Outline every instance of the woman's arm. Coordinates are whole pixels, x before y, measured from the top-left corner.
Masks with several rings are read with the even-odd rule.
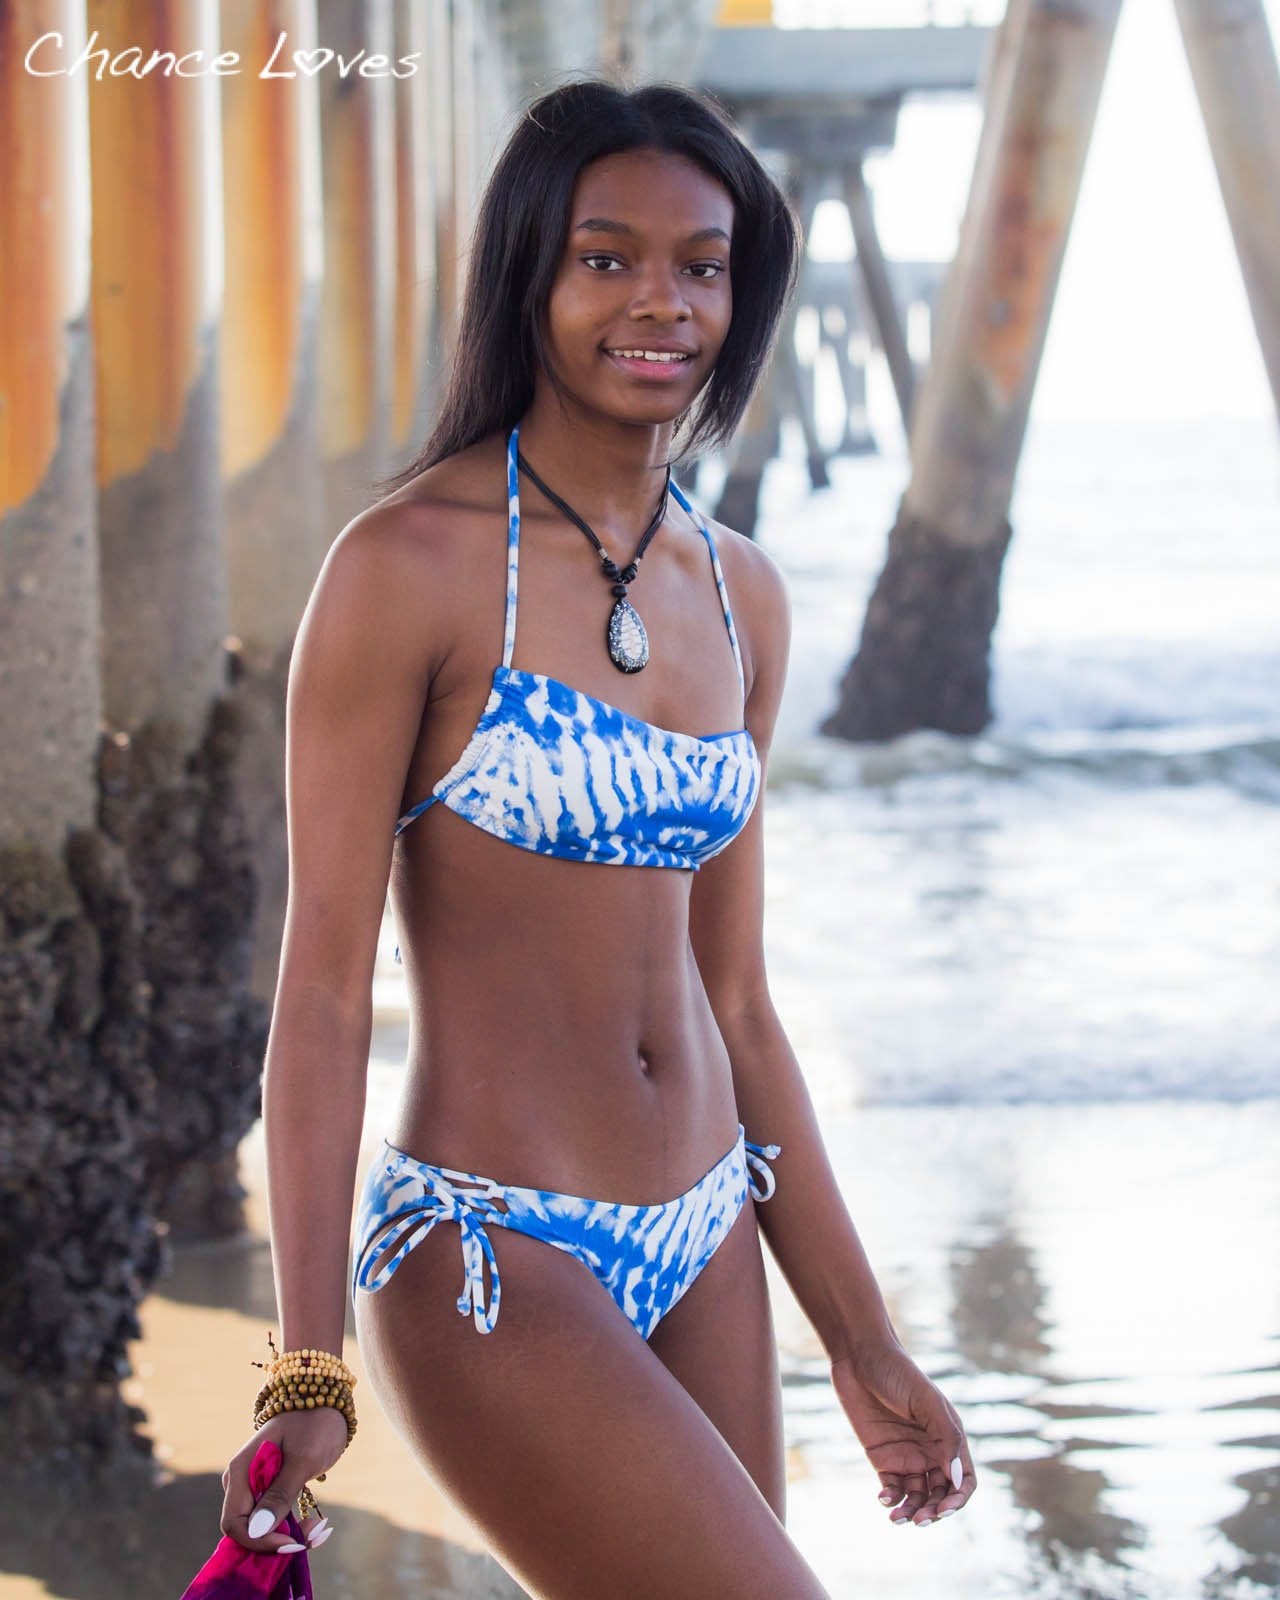
[[[760,1226],[787,1281],[833,1361],[860,1339],[897,1340],[890,1318],[827,1157],[808,1090],[769,993],[762,947],[764,797],[762,793],[744,830],[726,850],[699,869],[692,892],[691,937],[698,966],[731,1061],[739,1116],[750,1140],[782,1146],[778,1186],[768,1205],[759,1209]],[[746,720],[765,770],[784,684],[790,639],[790,610],[784,582],[774,563],[758,547],[737,541],[742,575],[734,595],[741,645],[750,663]]]
[[[283,1350],[314,1347],[341,1354],[347,1294],[349,1241],[371,1034],[371,978],[387,887],[395,822],[432,675],[445,637],[440,596],[449,587],[432,579],[434,537],[427,514],[417,507],[374,507],[351,522],[328,552],[305,612],[291,658],[287,710],[286,771],[289,889],[280,967],[267,1050],[263,1098],[271,1246]],[[305,1482],[333,1465],[347,1443],[346,1422],[329,1407],[278,1414],[244,1442],[224,1473],[223,1532],[251,1551],[277,1551],[289,1545],[289,1531],[278,1525]],[[249,1464],[265,1437],[280,1445],[284,1460],[274,1481],[256,1498],[250,1487]]]
[[[374,507],[353,521],[333,543],[317,580],[294,645],[288,686],[286,760],[289,890],[278,982],[266,1057],[263,1099],[271,1244],[283,1347],[341,1350],[347,1290],[347,1258],[371,1033],[371,979],[387,888],[396,816],[418,731],[440,631],[414,597],[422,594],[422,546],[413,510]]]
[[[781,1271],[829,1355],[837,1394],[880,1479],[882,1504],[894,1507],[890,1520],[926,1524],[959,1509],[974,1491],[975,1474],[960,1420],[948,1401],[910,1359],[898,1337],[830,1165],[806,1085],[769,994],[763,950],[763,794],[745,828],[729,847],[698,870],[691,897],[691,939],[697,964],[729,1055],[739,1118],[752,1142],[780,1145],[775,1193],[757,1211],[758,1222]],[[748,669],[747,725],[766,768],[784,682],[790,637],[789,605],[781,574],[761,549],[739,540],[735,608]]]

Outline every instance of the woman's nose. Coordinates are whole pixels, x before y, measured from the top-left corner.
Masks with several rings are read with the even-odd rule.
[[[669,269],[654,267],[642,273],[629,311],[633,317],[656,316],[674,320],[686,320],[691,314],[679,273]]]

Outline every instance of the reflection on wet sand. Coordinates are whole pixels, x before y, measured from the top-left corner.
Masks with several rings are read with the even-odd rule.
[[[1036,1375],[1050,1385],[1054,1381],[1047,1368],[1052,1349],[1044,1286],[1038,1281],[1034,1254],[1014,1231],[1009,1217],[983,1219],[992,1236],[983,1246],[957,1250],[951,1263],[952,1321],[958,1353],[978,1372]],[[1057,1454],[1033,1459],[1003,1457],[993,1448],[1002,1434],[991,1434],[985,1454],[987,1469],[1005,1474],[1013,1504],[1037,1515],[1026,1536],[1036,1559],[1046,1570],[1061,1573],[1074,1557],[1091,1553],[1109,1565],[1121,1564],[1123,1550],[1142,1541],[1140,1531],[1126,1519],[1109,1514],[1101,1503],[1108,1482],[1101,1470],[1080,1470],[1065,1459],[1071,1448],[1085,1441],[1065,1441]],[[1028,1399],[1023,1439],[1040,1439],[1043,1430],[1035,1425],[1034,1412],[1060,1418],[1072,1408],[1079,1417],[1096,1416],[1096,1407],[1063,1407],[1043,1399]]]
[[[218,1472],[179,1476],[157,1483],[146,1469],[118,1474],[109,1487],[94,1492],[91,1501],[43,1488],[34,1499],[19,1485],[1,1484],[7,1506],[0,1513],[0,1538],[5,1566],[16,1575],[0,1578],[0,1593],[8,1600],[50,1596],[73,1600],[177,1600],[218,1537],[217,1518],[222,1496]],[[341,1530],[312,1559],[313,1576],[326,1600],[366,1600],[413,1596],[417,1600],[503,1600],[522,1595],[488,1560],[387,1517],[345,1505],[333,1515]]]
[[[1052,1350],[1045,1289],[1037,1279],[1034,1253],[1019,1239],[1006,1219],[992,1219],[993,1238],[981,1247],[958,1251],[952,1262],[953,1318],[957,1349],[975,1371],[1033,1374],[1051,1386],[1056,1381],[1046,1369]],[[1101,1500],[1109,1485],[1102,1470],[1076,1468],[1065,1459],[1074,1448],[1107,1448],[1106,1441],[1065,1439],[1056,1454],[1035,1459],[1006,1458],[993,1451],[985,1457],[989,1469],[1006,1474],[1013,1503],[1039,1516],[1027,1532],[1028,1543],[1047,1571],[1059,1572],[1070,1567],[1072,1557],[1090,1554],[1108,1565],[1123,1565],[1123,1551],[1142,1542],[1141,1530],[1128,1519],[1107,1513]],[[1097,1418],[1115,1408],[1063,1405],[1044,1398],[1028,1398],[1024,1438],[1041,1438],[1045,1430],[1035,1425],[1034,1412],[1060,1420]]]
[[[266,1354],[266,1329],[278,1329],[266,1226],[261,1124],[241,1147],[241,1177],[248,1191],[248,1231],[237,1239],[175,1248],[172,1272],[142,1306],[143,1337],[130,1348],[135,1375],[127,1381],[126,1396],[145,1409],[157,1463],[114,1478],[109,1493],[61,1491],[55,1481],[41,1488],[32,1505],[20,1485],[0,1494],[0,1542],[5,1570],[30,1577],[0,1577],[0,1600],[21,1600],[44,1595],[75,1600],[176,1600],[219,1538],[223,1467],[251,1432],[250,1405],[260,1377],[250,1363]],[[486,1553],[476,1530],[434,1489],[370,1399],[361,1407],[359,1440],[316,1490],[336,1532],[312,1558],[314,1580],[325,1600],[518,1600],[524,1593]],[[363,1372],[348,1310],[345,1357],[359,1376]],[[366,1136],[362,1162],[371,1152],[371,1135]]]
[[[1214,1600],[1248,1582],[1280,1591],[1280,1454],[1280,1434],[1274,1431],[1224,1440],[1225,1449],[1252,1452],[1268,1464],[1235,1474],[1230,1481],[1246,1496],[1244,1504],[1216,1524],[1242,1558],[1224,1564],[1208,1576],[1203,1591],[1206,1600]],[[1280,1411],[1280,1365],[1247,1374],[1257,1380],[1270,1382],[1269,1391],[1256,1399],[1228,1403],[1218,1409],[1227,1412],[1238,1409],[1260,1413]]]
[[[1035,1275],[1033,1254],[1009,1229],[1007,1219],[983,1218],[984,1228],[991,1228],[992,1238],[981,1246],[955,1250],[950,1271],[953,1300],[952,1319],[956,1351],[974,1370],[992,1372],[1022,1372],[1038,1370],[1050,1347],[1044,1336],[1048,1325],[1044,1312],[1045,1294]]]
[[[963,1514],[925,1529],[892,1529],[874,1498],[878,1485],[834,1399],[822,1350],[770,1260],[784,1386],[790,1529],[833,1596],[912,1600],[1254,1600],[1280,1586],[1280,1390],[1275,1259],[1257,1243],[1276,1237],[1280,1178],[1273,1169],[1280,1110],[1275,1104],[865,1108],[853,1112],[816,1086],[833,1162],[904,1339],[962,1412],[979,1472],[979,1490]],[[224,1463],[246,1436],[255,1369],[276,1312],[265,1231],[260,1128],[241,1147],[251,1229],[237,1241],[176,1249],[173,1274],[144,1304],[128,1397],[146,1409],[160,1467],[123,1471],[90,1496],[48,1485],[0,1485],[0,1600],[175,1600],[216,1540]],[[483,1540],[420,1472],[373,1402],[365,1401],[358,1444],[334,1469],[321,1501],[336,1530],[313,1564],[324,1600],[511,1600],[522,1593],[483,1550]],[[365,1151],[382,1131],[398,1068],[374,1060]],[[359,1371],[359,1351],[349,1338],[345,1357]]]
[[[789,1436],[803,1466],[790,1487],[790,1526],[833,1593],[953,1600],[1033,1594],[1058,1600],[1253,1600],[1280,1587],[1280,1474],[1276,1350],[1277,1262],[1258,1242],[1276,1238],[1280,1188],[1274,1160],[1280,1105],[1185,1104],[866,1107],[848,1114],[839,1085],[817,1085],[834,1164],[904,1339],[962,1412],[980,1477],[978,1491],[962,1515],[929,1529],[888,1532],[874,1506],[875,1480],[825,1393],[825,1363],[805,1342],[783,1291],[779,1311]],[[1232,1414],[1256,1425],[1231,1429]]]

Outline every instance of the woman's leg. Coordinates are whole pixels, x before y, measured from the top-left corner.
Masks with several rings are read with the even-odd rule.
[[[583,1264],[539,1239],[495,1227],[490,1230],[502,1280],[501,1314],[492,1333],[482,1334],[455,1309],[461,1270],[459,1228],[442,1222],[408,1255],[382,1290],[357,1296],[357,1330],[370,1382],[381,1404],[425,1468],[483,1531],[494,1554],[537,1600],[752,1600],[828,1600],[823,1590],[733,1449]]]
[[[780,1385],[774,1327],[754,1203],[749,1198],[724,1241],[690,1288],[652,1331],[648,1344],[726,1440],[780,1520],[785,1521],[785,1459]]]

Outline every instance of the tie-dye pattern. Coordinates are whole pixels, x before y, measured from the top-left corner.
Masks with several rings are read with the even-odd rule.
[[[766,1160],[780,1155],[780,1146],[750,1144],[740,1123],[735,1145],[692,1187],[668,1203],[629,1205],[498,1183],[489,1178],[424,1163],[384,1142],[367,1175],[358,1209],[353,1257],[352,1294],[381,1290],[410,1251],[442,1220],[459,1223],[465,1282],[456,1307],[465,1316],[470,1310],[478,1332],[491,1333],[498,1317],[501,1292],[497,1261],[485,1227],[492,1224],[531,1235],[577,1258],[594,1273],[641,1336],[647,1339],[661,1319],[687,1291],[719,1247],[748,1198],[765,1201],[774,1193],[775,1175]],[[490,1288],[486,1299],[484,1276],[487,1263]]]
[[[436,801],[492,835],[540,854],[600,863],[694,869],[727,847],[749,819],[760,784],[760,761],[750,733],[745,727],[700,736],[662,728],[546,675],[511,667],[517,613],[520,518],[517,426],[508,439],[508,559],[503,661],[495,670],[481,719],[458,759],[424,799],[397,820],[396,835]],[[673,482],[672,495],[695,521],[706,540],[740,684],[744,684],[740,649],[714,539],[707,523]]]

